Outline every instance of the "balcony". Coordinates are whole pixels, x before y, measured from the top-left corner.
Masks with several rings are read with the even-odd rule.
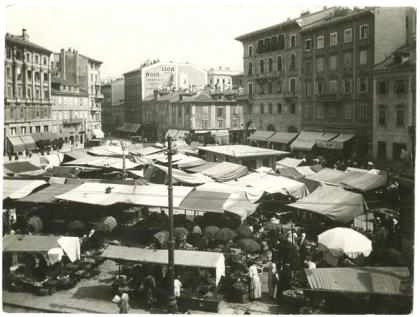
[[[83,123],[83,119],[73,118],[75,119],[72,119],[62,120],[62,122],[64,126],[69,125],[75,125]]]
[[[338,99],[338,94],[334,93],[329,93],[331,94],[326,93],[319,96],[320,101],[321,100],[326,101],[337,101]]]
[[[270,71],[272,72],[256,73],[255,75],[255,79],[267,79],[279,77],[281,73],[280,71]]]
[[[284,98],[288,99],[297,97],[297,92],[295,91],[285,91],[283,94]]]
[[[103,99],[104,97],[105,96],[101,93],[97,93],[93,96],[97,99]]]

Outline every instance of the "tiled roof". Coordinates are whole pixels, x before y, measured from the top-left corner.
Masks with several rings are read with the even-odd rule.
[[[95,63],[101,64],[104,62],[91,58],[81,54],[78,54],[81,56],[89,60],[90,61],[94,62]]]
[[[297,19],[294,19],[287,21],[265,28],[255,31],[239,36],[235,38],[236,40],[241,41],[248,38],[267,32],[274,30],[283,28],[287,26],[294,25],[299,26]]]
[[[36,44],[26,40],[24,40],[19,36],[15,36],[8,34],[6,34],[5,38],[6,42],[9,42],[24,46],[32,48],[32,49],[44,52],[50,54],[53,52],[49,50]]]
[[[214,102],[213,98],[208,94],[204,92],[202,92],[202,93],[191,96],[184,96],[181,102]]]
[[[412,49],[413,49],[415,53],[415,43],[413,47],[414,48],[410,48],[407,44],[405,44],[396,50],[382,62],[376,65],[374,69],[374,71],[380,71],[391,70],[400,68],[405,67],[413,67],[415,70],[415,61],[414,63],[410,63],[410,49]],[[399,61],[395,61],[395,57],[399,57],[402,59]]]
[[[153,101],[157,102],[168,101],[172,102],[180,100],[179,99],[179,92],[171,92],[167,94],[160,94],[158,100],[155,100],[155,98],[154,94],[152,94],[148,96],[143,99],[143,102]]]

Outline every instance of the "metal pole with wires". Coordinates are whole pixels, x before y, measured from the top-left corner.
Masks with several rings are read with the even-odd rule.
[[[122,179],[125,179],[126,177],[126,163],[125,150],[126,148],[124,142],[121,141],[121,146],[123,154],[122,169]]]
[[[167,149],[168,161],[168,199],[169,221],[169,245],[168,250],[169,282],[169,288],[168,305],[169,313],[173,314],[178,312],[177,301],[174,292],[175,266],[174,263],[174,258],[175,242],[174,237],[173,214],[173,198],[172,175],[172,155],[175,154],[175,150],[172,147],[172,140],[170,135],[167,139],[168,145]]]

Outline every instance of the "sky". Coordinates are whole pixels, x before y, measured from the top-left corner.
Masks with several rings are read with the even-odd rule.
[[[243,50],[242,44],[234,39],[237,36],[285,21],[288,17],[298,17],[302,11],[309,9],[312,13],[323,7],[310,6],[258,5],[252,4],[234,5],[212,4],[196,5],[178,4],[173,6],[162,4],[157,5],[147,4],[136,5],[132,3],[98,5],[65,4],[59,5],[45,4],[39,5],[14,3],[5,8],[6,23],[5,31],[14,34],[21,34],[22,28],[26,28],[30,41],[56,52],[63,48],[67,49],[71,47],[80,53],[103,62],[101,69],[102,79],[121,77],[123,73],[140,66],[147,59],[158,59],[162,61],[187,62],[205,69],[221,66],[242,72],[243,66],[242,60]]]

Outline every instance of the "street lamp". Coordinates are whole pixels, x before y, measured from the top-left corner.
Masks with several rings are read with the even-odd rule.
[[[173,214],[173,198],[172,175],[172,155],[176,153],[176,150],[172,149],[172,140],[169,135],[167,139],[168,143],[168,147],[167,151],[168,159],[168,199],[169,221],[169,240],[168,255],[169,277],[169,289],[168,304],[169,312],[174,314],[178,312],[177,301],[174,292],[174,277],[175,272],[174,257],[175,244],[174,237]]]
[[[126,147],[123,141],[120,142],[123,154],[123,160],[122,164],[123,162],[122,170],[123,168],[122,175],[122,179],[125,179],[126,177],[126,166],[125,155],[125,151]]]

